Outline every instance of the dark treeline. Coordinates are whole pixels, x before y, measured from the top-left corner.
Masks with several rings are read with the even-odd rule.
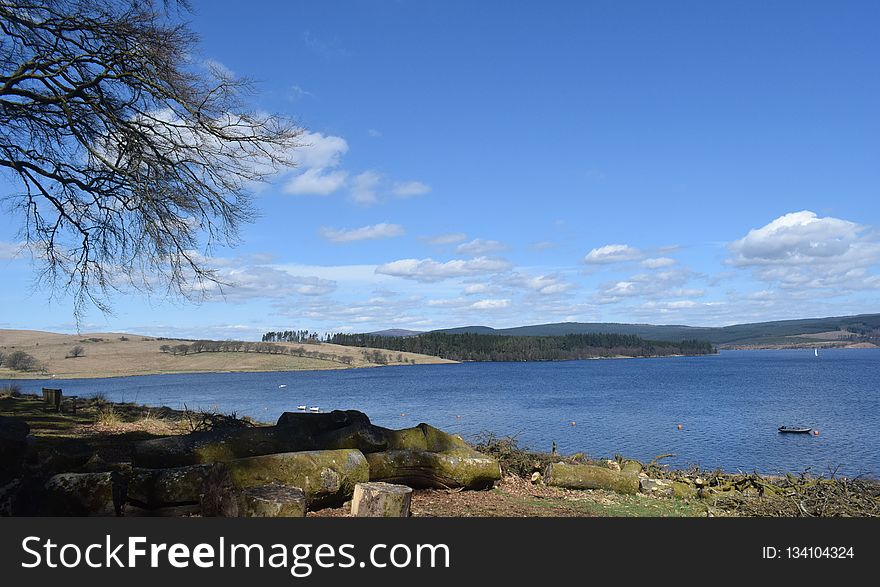
[[[287,330],[285,331],[271,331],[262,335],[262,342],[289,342],[311,344],[322,342],[321,338],[317,332],[311,332],[307,330]]]
[[[408,337],[390,337],[365,334],[340,334],[331,336],[329,341],[335,344],[351,346],[377,348],[401,352],[411,352],[437,356],[447,359],[463,361],[526,361],[569,360],[619,356],[640,357],[711,354],[717,352],[711,343],[697,340],[688,340],[677,342],[655,341],[646,340],[634,335],[598,333],[594,334],[576,334],[561,336],[501,336],[497,335],[429,333]]]
[[[348,365],[353,364],[353,356],[341,356],[326,352],[307,350],[302,347],[287,347],[271,343],[261,342],[200,340],[189,344],[167,345],[161,345],[159,350],[176,356],[202,353],[207,352],[236,352],[274,354],[278,354],[339,362]],[[364,359],[369,360],[366,354]]]

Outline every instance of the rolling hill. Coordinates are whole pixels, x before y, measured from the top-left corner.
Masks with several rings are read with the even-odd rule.
[[[839,344],[843,341],[864,342],[869,339],[876,342],[880,334],[880,314],[865,314],[859,315],[751,323],[719,327],[697,327],[682,325],[665,325],[610,323],[583,323],[571,322],[543,324],[499,329],[483,326],[470,326],[434,331],[453,334],[464,333],[524,336],[557,336],[569,334],[602,333],[629,334],[652,340],[680,341],[691,339],[705,340],[720,346],[759,346],[812,345],[831,342]]]

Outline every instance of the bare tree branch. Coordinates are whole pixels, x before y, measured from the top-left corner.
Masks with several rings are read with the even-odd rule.
[[[127,286],[151,290],[158,288],[188,297],[203,290],[204,280],[217,281],[203,254],[218,244],[236,244],[240,225],[255,217],[250,194],[253,185],[294,164],[292,154],[303,131],[284,118],[247,110],[243,100],[251,88],[248,80],[235,78],[221,68],[193,58],[198,39],[179,18],[187,3],[149,0],[0,0],[0,170],[21,187],[1,197],[21,220],[21,234],[40,266],[38,277],[54,294],[65,292],[74,294],[77,319],[90,303],[107,312],[109,292]]]

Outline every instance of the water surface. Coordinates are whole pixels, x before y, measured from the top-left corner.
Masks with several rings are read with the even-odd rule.
[[[357,409],[368,413],[375,424],[397,428],[426,422],[468,438],[484,431],[516,436],[522,445],[548,452],[554,441],[562,453],[583,452],[596,457],[618,454],[645,460],[670,452],[676,456],[665,461],[678,468],[696,463],[703,467],[770,473],[812,471],[818,474],[837,469],[840,474],[880,476],[880,349],[841,349],[821,351],[817,359],[811,350],[761,351],[725,351],[716,356],[644,359],[516,363],[476,363],[404,366],[334,371],[162,375],[90,380],[52,380],[51,384],[79,397],[102,393],[112,400],[233,412],[272,422],[283,412],[304,404],[329,409]],[[803,425],[819,429],[820,436],[779,434],[779,425]],[[15,381],[24,391],[38,392],[46,380]]]

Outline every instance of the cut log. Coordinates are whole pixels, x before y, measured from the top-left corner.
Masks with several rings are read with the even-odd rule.
[[[502,477],[499,462],[466,447],[444,452],[435,452],[415,450],[395,450],[365,455],[370,468],[370,480],[401,484],[416,488],[453,488],[482,489],[489,488]]]
[[[301,489],[279,484],[267,485],[247,488],[241,491],[238,499],[239,509],[239,515],[243,517],[305,517],[307,509],[305,494]]]
[[[639,490],[639,477],[628,473],[617,472],[607,468],[582,464],[571,464],[559,462],[549,464],[544,473],[544,481],[548,485],[572,489],[600,489],[613,491],[626,494],[636,494]]]
[[[341,450],[307,451],[276,454],[234,460],[226,463],[232,482],[236,489],[245,489],[274,483],[301,488],[305,495],[308,508],[314,508],[340,504],[352,497],[355,485],[369,480],[369,466],[361,451],[350,449]]]
[[[381,482],[370,482],[368,483],[359,483],[355,486],[351,508],[351,514],[356,517],[409,517],[412,492],[412,488],[406,486]]]
[[[147,510],[180,507],[198,507],[206,490],[206,485],[218,482],[214,465],[194,465],[194,466],[160,469],[147,469],[133,468],[129,476],[127,494],[127,502],[134,507]]]

